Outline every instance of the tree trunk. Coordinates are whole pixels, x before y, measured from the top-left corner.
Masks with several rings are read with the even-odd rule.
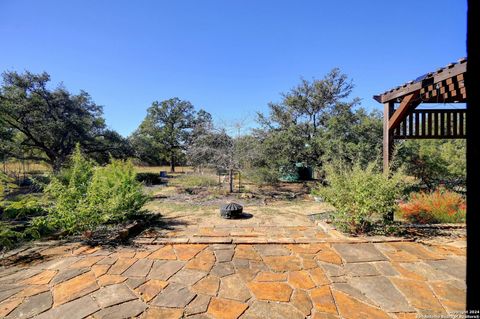
[[[230,169],[229,176],[230,178],[228,179],[230,179],[229,183],[230,193],[233,193],[233,169]]]
[[[175,172],[175,164],[176,166],[175,159],[175,155],[173,152],[170,157],[170,172],[173,173]]]

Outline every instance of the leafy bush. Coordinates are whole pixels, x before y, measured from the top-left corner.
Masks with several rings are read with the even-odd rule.
[[[24,237],[24,234],[21,233],[14,230],[11,226],[4,222],[0,222],[0,251],[6,248],[8,248],[12,247],[15,242]]]
[[[259,167],[259,168],[248,170],[245,172],[244,177],[245,179],[254,183],[254,184],[261,185],[274,185],[278,183],[280,176],[279,172],[277,170],[268,168],[269,167]]]
[[[45,190],[47,196],[52,200],[53,204],[48,210],[48,215],[32,219],[32,225],[38,234],[55,230],[60,230],[68,234],[74,233],[86,230],[92,230],[97,226],[101,224],[123,220],[130,214],[139,210],[148,198],[142,193],[142,184],[136,180],[136,174],[132,163],[128,161],[113,160],[104,167],[95,167],[93,162],[84,158],[78,146],[71,158],[71,166],[53,179]]]
[[[218,186],[218,180],[216,176],[210,175],[187,174],[182,175],[170,180],[170,185],[187,188],[200,187],[211,187]]]
[[[3,211],[2,218],[15,219],[32,216],[40,215],[45,213],[44,204],[36,197],[32,195],[20,196],[17,200],[11,200],[3,202],[0,206],[0,211]]]
[[[466,204],[464,199],[460,194],[441,188],[439,188],[434,191],[429,193],[422,192],[411,194],[408,202],[400,204],[398,208],[398,213],[410,222],[423,224],[434,223],[458,223],[465,222],[466,214]]]
[[[313,192],[314,195],[319,195],[326,201],[334,206],[336,210],[333,214],[335,224],[342,230],[352,233],[360,233],[367,232],[374,223],[380,221],[386,221],[393,216],[396,206],[396,200],[400,198],[406,186],[405,177],[399,172],[388,177],[375,169],[375,165],[373,163],[364,168],[357,164],[352,167],[348,167],[344,165],[330,165],[325,168],[327,181],[329,186],[316,188]]]

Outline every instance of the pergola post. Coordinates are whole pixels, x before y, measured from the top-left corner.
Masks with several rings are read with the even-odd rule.
[[[394,141],[393,136],[393,131],[389,127],[389,121],[394,112],[394,102],[390,101],[391,102],[384,103],[384,109],[383,132],[383,169],[384,173],[387,173],[389,169],[389,164],[392,156],[393,150]]]

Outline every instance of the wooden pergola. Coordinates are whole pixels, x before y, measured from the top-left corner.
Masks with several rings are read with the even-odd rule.
[[[467,94],[464,82],[467,69],[467,59],[463,58],[456,63],[452,63],[434,72],[428,73],[414,80],[373,97],[376,101],[384,105],[383,161],[384,171],[387,171],[392,156],[395,139],[435,139],[466,138],[466,109],[449,108],[433,109],[417,108],[420,104],[427,103],[434,104],[451,103],[467,103]]]

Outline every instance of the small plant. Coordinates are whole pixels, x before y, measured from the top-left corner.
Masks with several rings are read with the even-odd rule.
[[[430,193],[421,192],[411,194],[408,202],[400,204],[398,208],[398,213],[410,222],[422,224],[437,223],[460,223],[465,222],[466,214],[466,206],[464,198],[459,194],[441,187]]]
[[[20,239],[24,237],[24,236],[25,235],[20,232],[15,231],[11,226],[4,222],[0,221],[0,251],[5,250],[12,247],[16,241],[17,242]]]
[[[387,221],[391,218],[396,207],[396,200],[400,198],[406,186],[405,177],[399,172],[396,173],[389,177],[375,170],[375,166],[373,163],[364,168],[357,164],[352,167],[341,165],[330,165],[325,168],[328,186],[324,187],[319,187],[314,190],[312,194],[321,196],[324,200],[334,206],[336,210],[333,214],[334,223],[341,229],[350,233],[363,233],[369,231],[372,225],[381,221]]]
[[[280,175],[275,169],[271,169],[267,167],[259,167],[259,168],[248,170],[245,173],[245,179],[258,185],[273,185],[278,184],[280,176]]]
[[[36,197],[32,195],[25,195],[27,196],[22,196],[13,200],[6,201],[0,204],[0,211],[3,211],[2,218],[15,219],[40,215],[45,213],[44,204]]]

